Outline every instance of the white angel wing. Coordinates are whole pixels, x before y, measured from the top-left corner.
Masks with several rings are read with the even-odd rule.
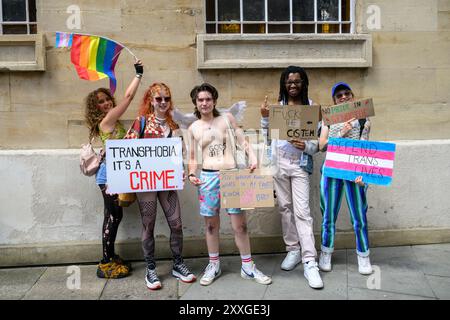
[[[194,113],[186,113],[186,114],[182,112],[175,107],[172,113],[173,120],[181,127],[185,129],[189,127],[194,121],[198,120]],[[246,101],[239,101],[231,106],[230,108],[216,108],[221,113],[229,112],[236,118],[237,122],[241,122],[243,120],[244,114],[246,107]]]
[[[229,112],[236,118],[237,122],[241,122],[243,120],[244,114],[246,107],[246,101],[239,101],[231,106],[231,107],[227,109],[223,108],[217,110],[222,113],[226,112]]]
[[[175,107],[172,113],[173,120],[183,129],[186,129],[195,121],[199,119],[193,114],[195,113],[187,113],[185,114],[176,108]]]

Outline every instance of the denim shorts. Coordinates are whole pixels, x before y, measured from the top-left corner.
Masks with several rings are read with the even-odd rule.
[[[203,171],[202,169],[200,176],[200,180],[204,183],[198,187],[198,194],[200,205],[200,215],[207,217],[212,217],[218,215],[220,211],[220,171]],[[224,210],[226,210],[228,214],[240,214],[242,209],[238,208],[228,208]]]
[[[107,184],[106,166],[106,162],[104,161],[102,162],[101,162],[100,166],[97,172],[96,173],[96,184],[99,185],[103,184]]]

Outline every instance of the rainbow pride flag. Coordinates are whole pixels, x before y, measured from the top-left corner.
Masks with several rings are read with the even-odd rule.
[[[56,35],[56,47],[71,47],[71,61],[75,67],[80,78],[85,80],[94,81],[106,78],[110,78],[110,89],[113,95],[116,88],[116,81],[114,69],[121,51],[125,47],[113,41],[97,36],[90,35],[72,34],[57,32]]]
[[[359,140],[330,138],[328,142],[327,152],[323,170],[323,176],[353,181],[359,176],[364,177],[362,182],[388,186],[392,183],[393,170],[395,155],[395,144],[391,143]]]

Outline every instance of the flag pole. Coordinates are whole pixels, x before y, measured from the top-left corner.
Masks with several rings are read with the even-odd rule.
[[[90,34],[76,33],[71,33],[74,34],[86,36],[91,36],[100,37],[115,43],[121,46],[125,49],[134,57],[135,61],[137,61],[139,60],[136,56],[129,48],[125,46],[121,43],[117,41],[116,41],[104,36]],[[114,58],[118,55],[116,53],[116,56]]]

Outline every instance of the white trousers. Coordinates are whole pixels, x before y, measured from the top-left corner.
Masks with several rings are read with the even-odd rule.
[[[305,263],[316,259],[317,255],[313,230],[313,220],[311,216],[309,204],[309,193],[310,189],[309,180],[309,174],[299,166],[299,160],[292,160],[281,152],[277,158],[278,170],[274,177],[274,183],[281,217],[283,236],[287,251],[302,250],[302,262]]]

